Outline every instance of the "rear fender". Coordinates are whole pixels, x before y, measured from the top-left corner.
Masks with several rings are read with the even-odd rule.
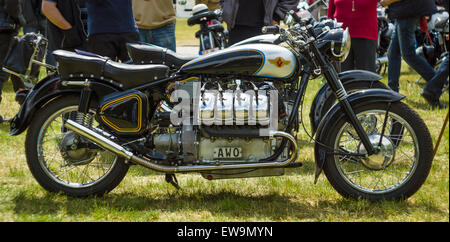
[[[10,131],[9,135],[13,136],[21,134],[28,126],[32,119],[35,112],[41,108],[49,101],[62,95],[80,94],[83,87],[81,86],[68,86],[62,85],[63,80],[57,75],[50,75],[45,78],[35,85],[27,96],[24,101],[15,117],[12,120],[10,124]],[[93,98],[97,98],[116,91],[120,91],[119,87],[116,87],[111,84],[101,80],[91,80],[90,87],[93,91]],[[76,80],[80,81],[80,79],[72,79]]]
[[[316,166],[315,181],[316,181],[322,170],[324,163],[326,159],[327,153],[332,151],[321,145],[319,145],[324,143],[329,135],[330,131],[337,122],[342,118],[346,118],[346,114],[342,109],[340,104],[336,103],[328,112],[325,116],[320,123],[318,127],[316,136],[315,149],[314,148]],[[391,90],[383,89],[368,89],[355,92],[349,95],[347,99],[353,109],[372,103],[392,103],[401,101],[405,96]]]
[[[326,82],[319,90],[313,100],[310,111],[310,120],[313,133],[314,134],[322,118],[322,110],[326,101],[334,95],[333,92]],[[351,71],[347,71],[339,73],[339,78],[344,87],[354,82],[369,82],[371,83],[376,82],[382,79],[382,76],[375,73],[363,70],[353,70]]]

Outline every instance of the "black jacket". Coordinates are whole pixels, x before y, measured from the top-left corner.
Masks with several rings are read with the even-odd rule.
[[[291,10],[296,10],[299,0],[263,0],[265,10],[264,25],[272,25],[272,20],[279,21],[284,19],[287,12]],[[239,0],[219,0],[222,7],[223,13],[222,12],[223,19],[227,24],[228,28],[233,29],[235,24],[236,16],[239,6]]]
[[[45,16],[42,15],[41,10],[42,0],[24,0],[26,1],[22,1],[22,7],[23,15],[26,21],[25,26],[32,25],[38,25],[44,18],[45,20]]]
[[[80,5],[78,4],[84,4],[84,2],[75,0],[57,0],[56,5],[58,9],[66,20],[72,25],[72,28],[68,30],[62,30],[48,20],[48,37],[51,42],[54,49],[62,49],[71,50],[76,48],[81,49],[86,46],[87,38],[87,32],[84,28],[83,23],[81,18]]]
[[[389,6],[389,15],[391,19],[398,19],[414,17],[428,16],[431,15],[437,11],[435,0],[401,0],[401,1],[393,3]]]
[[[21,1],[23,0],[0,0],[0,32],[11,32],[18,31],[22,24],[23,25],[25,21],[23,16],[22,14]]]

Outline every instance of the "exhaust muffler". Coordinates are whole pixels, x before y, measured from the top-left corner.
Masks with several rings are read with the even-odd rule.
[[[274,137],[283,137],[288,139],[293,146],[293,152],[292,156],[285,160],[281,161],[258,163],[250,163],[242,160],[242,164],[226,164],[179,166],[170,166],[157,164],[148,159],[137,156],[120,145],[98,133],[72,120],[66,120],[65,127],[101,147],[136,164],[158,171],[167,173],[190,172],[199,172],[215,170],[233,169],[254,168],[286,167],[292,163],[294,163],[298,156],[298,146],[294,137],[286,132],[278,131],[274,131],[269,134]]]

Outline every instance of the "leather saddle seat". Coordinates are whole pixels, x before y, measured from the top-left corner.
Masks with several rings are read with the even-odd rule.
[[[79,52],[83,54],[62,50],[55,50],[53,54],[58,64],[58,74],[64,79],[77,77],[88,78],[95,78],[120,83],[122,88],[127,89],[131,88],[156,80],[168,77],[169,72],[169,68],[164,65],[148,64],[150,65],[140,65],[126,64],[113,61],[109,57],[104,57],[87,52]]]
[[[198,57],[189,57],[180,55],[173,51],[168,49],[153,45],[142,43],[127,43],[127,49],[130,56],[134,64],[161,64],[169,66],[173,71],[178,70],[181,66]]]

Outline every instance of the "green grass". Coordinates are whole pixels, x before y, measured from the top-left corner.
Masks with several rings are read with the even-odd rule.
[[[46,192],[33,178],[27,167],[24,152],[25,133],[18,136],[8,136],[9,124],[1,123],[0,130],[0,221],[383,221],[403,222],[408,221],[449,221],[449,129],[447,125],[429,176],[422,188],[406,201],[396,202],[380,202],[374,203],[363,200],[357,201],[342,198],[329,184],[324,175],[320,177],[317,184],[313,184],[315,167],[313,155],[313,145],[305,133],[301,129],[300,138],[301,156],[298,160],[304,163],[304,167],[286,170],[286,176],[209,181],[204,179],[198,174],[184,174],[176,175],[182,189],[178,191],[164,181],[164,175],[138,166],[132,166],[128,174],[118,187],[105,196],[80,199]],[[406,65],[403,65],[400,90],[407,97],[404,101],[418,112],[425,121],[435,142],[442,126],[447,110],[431,110],[420,95],[424,82],[415,83],[418,75]],[[18,111],[19,105],[14,102],[14,94],[9,81],[4,88],[3,101],[0,105],[0,114],[11,117]],[[306,97],[303,116],[307,128],[309,128],[308,110],[314,95],[322,83],[319,79],[311,81]],[[181,36],[194,35],[192,29],[183,29]],[[448,92],[441,99],[442,103],[449,104]],[[177,37],[182,26],[177,24]],[[382,81],[386,83],[386,76]]]
[[[176,30],[176,38],[177,46],[184,45],[193,45],[197,46],[199,45],[199,41],[195,36],[195,32],[196,32],[200,29],[199,25],[191,26],[190,27],[187,23],[187,19],[183,18],[177,18],[175,32]]]

